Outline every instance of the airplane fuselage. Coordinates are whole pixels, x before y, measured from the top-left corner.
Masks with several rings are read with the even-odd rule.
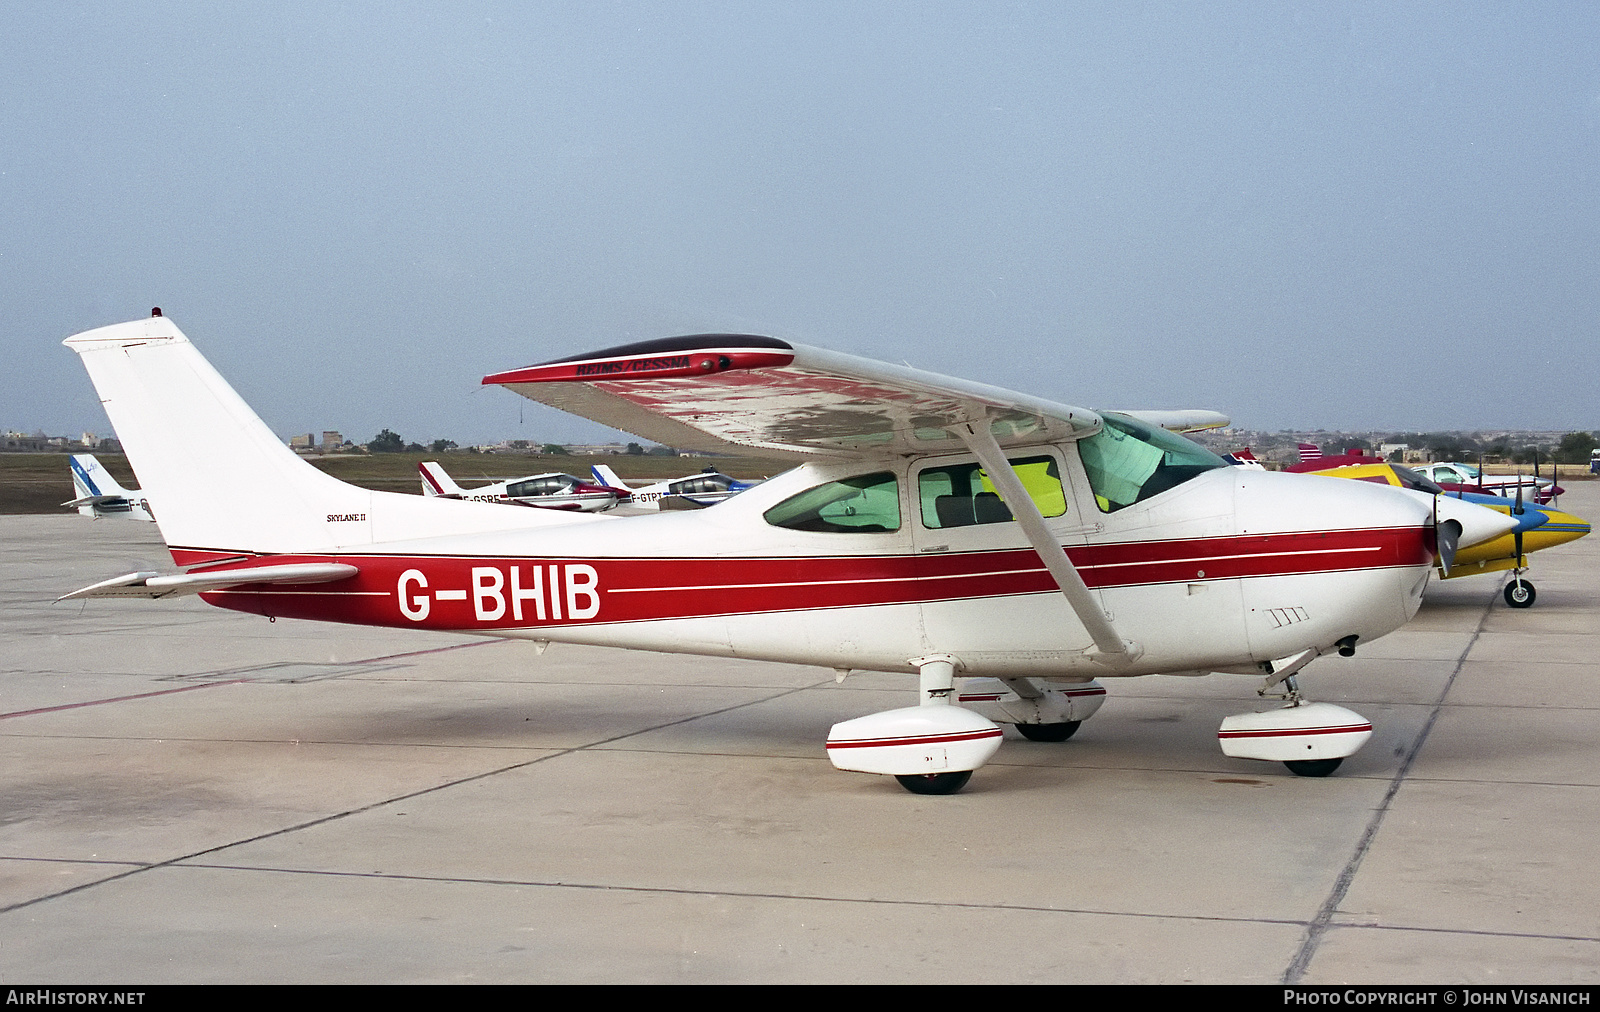
[[[1047,448],[1060,465],[1067,506],[1050,526],[1118,629],[1144,649],[1137,662],[1112,669],[1095,659],[1089,635],[1014,522],[935,528],[914,496],[918,472],[964,459],[959,454],[884,462],[897,481],[899,529],[840,534],[775,527],[765,514],[807,488],[861,472],[861,464],[806,464],[708,510],[381,544],[353,545],[325,555],[272,555],[273,562],[342,562],[359,567],[358,577],[318,587],[247,587],[204,594],[213,605],[268,615],[813,664],[848,669],[915,671],[911,659],[933,653],[954,654],[967,674],[1088,677],[1239,668],[1354,636],[1367,641],[1400,627],[1414,614],[1431,570],[1433,546],[1428,509],[1401,491],[1353,482],[1334,487],[1317,478],[1220,468],[1112,514],[1097,509],[1073,443]],[[241,554],[237,549],[173,549],[184,567]]]

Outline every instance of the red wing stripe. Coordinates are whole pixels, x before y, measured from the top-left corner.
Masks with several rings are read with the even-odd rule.
[[[909,746],[933,744],[944,744],[1000,737],[1004,734],[1000,728],[995,729],[937,735],[840,741],[831,741],[825,746],[829,749],[898,746]]]
[[[1315,728],[1293,729],[1219,731],[1218,735],[1220,739],[1250,738],[1264,738],[1294,736],[1369,732],[1373,729],[1370,723]]]

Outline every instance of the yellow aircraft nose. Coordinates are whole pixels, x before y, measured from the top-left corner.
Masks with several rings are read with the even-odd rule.
[[[1550,519],[1544,524],[1523,535],[1523,553],[1540,550],[1569,542],[1591,533],[1591,525],[1577,516],[1561,511],[1548,508],[1544,508]]]
[[[1513,569],[1518,565],[1514,535],[1505,534],[1459,550],[1449,577],[1454,578],[1482,573]],[[1591,532],[1591,525],[1577,516],[1543,506],[1542,509],[1550,517],[1543,525],[1522,534],[1522,553],[1524,557],[1530,553],[1581,538]],[[1504,512],[1510,512],[1509,503]]]

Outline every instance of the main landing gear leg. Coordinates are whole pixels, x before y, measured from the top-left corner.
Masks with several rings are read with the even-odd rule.
[[[1013,724],[1021,735],[1031,741],[1057,743],[1069,740],[1085,720],[1094,715],[1106,698],[1106,690],[1097,680],[1062,682],[1030,677],[972,678],[964,682],[958,697],[959,705],[968,706],[995,722]]]
[[[881,713],[836,724],[830,732],[827,743],[828,756],[838,769],[893,775],[902,786],[913,793],[930,795],[954,793],[966,785],[973,771],[985,764],[998,748],[1003,734],[999,726],[977,713],[953,704],[956,658],[949,655],[937,655],[912,660],[919,670],[920,705]]]

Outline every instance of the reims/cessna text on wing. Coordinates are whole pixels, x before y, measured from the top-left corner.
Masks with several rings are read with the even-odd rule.
[[[1297,772],[1323,775],[1370,736],[1370,723],[1344,708],[1302,701],[1291,677],[1322,653],[1350,651],[1405,624],[1417,609],[1437,555],[1507,531],[1510,518],[1471,504],[1382,485],[1240,469],[1156,424],[767,337],[697,335],[617,348],[486,377],[488,382],[672,447],[794,456],[797,467],[710,509],[625,517],[562,513],[372,491],[344,484],[298,459],[259,420],[168,318],[155,317],[78,334],[65,342],[81,356],[144,488],[160,501],[159,525],[182,574],[126,573],[65,597],[202,595],[211,604],[260,614],[819,665],[917,674],[919,704],[840,723],[828,734],[827,753],[839,768],[894,775],[918,793],[954,791],[999,748],[1004,722],[1035,738],[1062,740],[1105,698],[1096,678],[1223,671],[1260,675],[1289,705],[1227,718],[1218,735],[1229,755],[1289,762]],[[227,441],[233,452],[196,469],[187,436],[200,430]]]

